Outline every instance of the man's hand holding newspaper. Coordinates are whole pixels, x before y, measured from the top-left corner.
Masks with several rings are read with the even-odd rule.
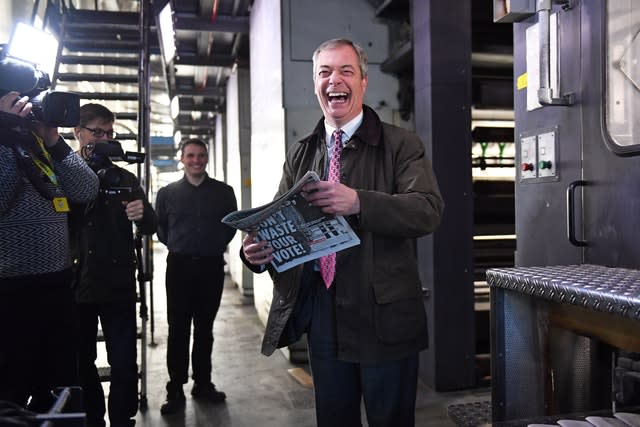
[[[360,240],[343,216],[324,213],[320,207],[312,204],[305,199],[302,189],[306,184],[320,180],[315,172],[309,170],[289,191],[270,203],[259,207],[233,212],[223,218],[222,222],[232,227],[246,231],[255,231],[257,240],[266,241],[273,250],[271,263],[277,272],[281,272],[300,264],[359,244]]]

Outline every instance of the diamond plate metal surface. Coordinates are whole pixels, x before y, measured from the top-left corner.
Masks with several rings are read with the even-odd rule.
[[[490,286],[503,288],[555,302],[581,306],[588,309],[617,315],[640,321],[640,270],[617,268],[586,264],[580,265],[533,267],[520,267],[499,269],[488,269],[487,274],[487,281]]]

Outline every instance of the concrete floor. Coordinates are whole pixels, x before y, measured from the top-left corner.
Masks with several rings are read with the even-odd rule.
[[[146,391],[148,407],[136,416],[137,426],[150,427],[203,427],[207,426],[262,427],[315,427],[313,392],[294,379],[287,371],[293,368],[302,368],[308,371],[307,366],[294,365],[279,351],[268,357],[261,355],[260,350],[263,327],[255,311],[252,298],[243,297],[230,280],[226,283],[220,310],[214,325],[213,380],[217,387],[227,393],[227,401],[221,404],[204,404],[190,399],[191,382],[184,387],[187,400],[185,411],[169,416],[161,416],[159,409],[165,398],[165,385],[168,378],[165,365],[167,329],[164,284],[164,274],[166,251],[164,246],[156,242],[154,246],[154,334],[148,333]],[[447,415],[447,407],[451,404],[489,400],[489,391],[485,389],[450,393],[436,393],[424,385],[419,384],[416,413],[416,426],[439,427],[456,426]],[[108,394],[108,383],[104,383],[105,391]],[[103,353],[99,359],[105,360]],[[363,425],[367,425],[363,416]]]

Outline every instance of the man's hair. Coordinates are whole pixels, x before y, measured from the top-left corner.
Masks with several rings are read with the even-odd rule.
[[[367,77],[368,61],[365,51],[356,43],[348,39],[337,38],[335,39],[327,40],[319,45],[314,52],[312,59],[313,63],[313,80],[315,81],[316,77],[317,61],[319,54],[324,50],[337,48],[343,46],[350,46],[356,52],[358,59],[360,71],[363,78]]]
[[[80,127],[85,126],[89,123],[97,119],[101,121],[111,123],[115,122],[115,116],[113,112],[106,107],[100,104],[93,103],[89,103],[83,105],[80,109],[80,119],[78,125]]]
[[[191,144],[200,146],[200,147],[204,148],[205,151],[208,152],[208,147],[206,143],[200,139],[194,138],[193,139],[189,139],[184,141],[180,144],[180,148],[181,154],[184,152],[184,148],[188,145],[192,145]]]

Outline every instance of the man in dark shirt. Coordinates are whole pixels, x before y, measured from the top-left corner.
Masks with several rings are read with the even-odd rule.
[[[194,384],[191,393],[194,398],[212,402],[225,401],[226,394],[217,390],[211,380],[211,354],[213,342],[213,323],[220,304],[224,280],[224,265],[223,254],[236,230],[221,223],[221,218],[238,208],[233,188],[208,176],[205,169],[208,161],[207,145],[199,139],[191,139],[183,142],[181,157],[185,173],[182,179],[159,190],[156,201],[156,209],[158,217],[158,239],[168,247],[166,276],[167,308],[169,330],[167,356],[169,379],[167,386],[167,399],[161,407],[161,414],[172,414],[184,407],[185,398],[182,386],[188,381],[190,329],[192,319],[194,326],[194,335],[192,351],[192,367]]]

